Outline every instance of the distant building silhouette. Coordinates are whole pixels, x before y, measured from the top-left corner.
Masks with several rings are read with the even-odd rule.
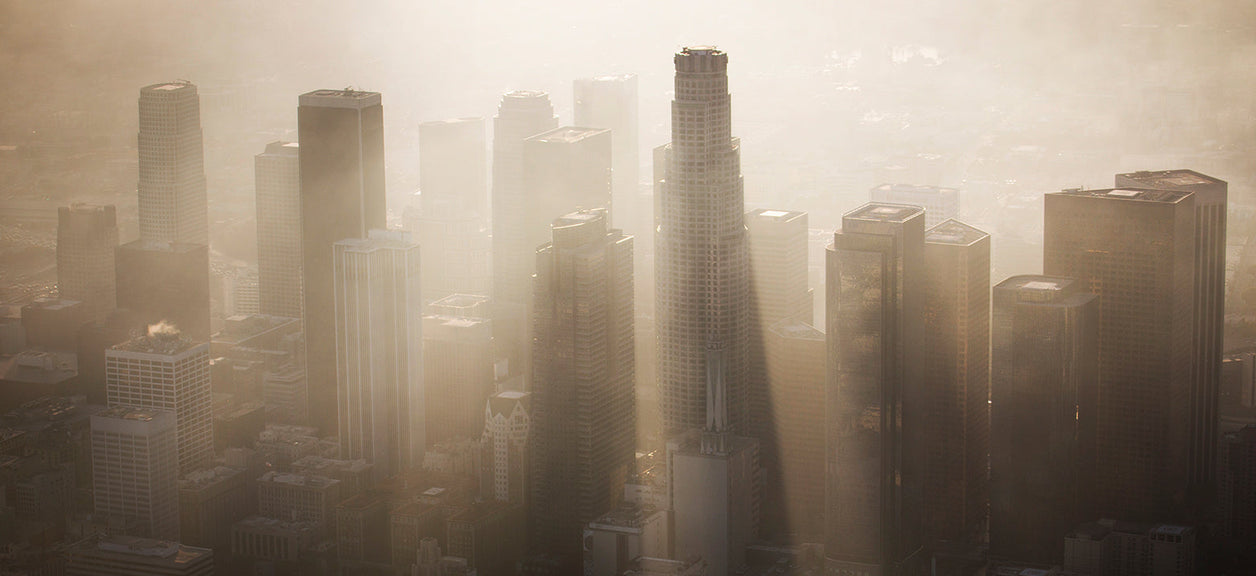
[[[115,206],[111,205],[72,204],[58,209],[57,254],[58,295],[62,299],[83,302],[90,320],[97,322],[105,320],[116,307],[116,293],[114,253],[119,243]]]
[[[920,546],[921,485],[923,410],[921,383],[925,247],[924,210],[914,206],[872,203],[845,214],[827,254],[827,306],[828,382],[827,386],[825,548],[827,570],[889,574],[908,573]]]
[[[994,286],[990,399],[990,552],[994,557],[1049,564],[1063,561],[1063,536],[1089,512],[1085,498],[1092,482],[1096,393],[1098,382],[1099,298],[1085,291],[1083,283],[1071,279],[1043,276],[1013,276]]]
[[[635,422],[632,237],[608,228],[605,210],[572,213],[553,221],[552,242],[536,250],[533,369],[530,461],[530,535],[535,549],[577,563],[581,556],[581,534],[585,524],[618,505],[635,460]]]
[[[327,435],[338,429],[336,403],[336,335],[334,281],[332,261],[333,244],[345,239],[365,238],[369,230],[386,228],[384,176],[383,113],[380,93],[348,90],[314,90],[300,96],[298,111],[299,157],[301,190],[303,302],[310,423]]]
[[[300,170],[300,154],[298,143],[277,141],[268,144],[264,152],[254,157],[257,231],[259,310],[262,314],[302,318],[302,258]]]
[[[487,172],[487,144],[485,138],[485,124],[483,118],[460,118],[419,124],[421,215],[415,222],[415,234],[423,255],[423,291],[425,300],[430,302],[455,293],[489,294],[491,287],[490,253],[491,241],[487,224],[489,215]]]
[[[925,209],[925,221],[926,229],[939,225],[947,220],[960,218],[960,202],[959,191],[953,188],[919,185],[886,183],[870,189],[870,202],[905,204],[919,206]]]
[[[335,289],[335,318],[337,394],[341,459],[365,459],[373,466],[377,478],[386,478],[421,465],[427,444],[422,359],[422,323],[420,303],[419,248],[404,231],[370,230],[368,239],[350,239],[337,242],[333,247],[333,261]]]
[[[530,275],[533,269],[536,245],[529,245],[526,221],[527,205],[531,200],[525,196],[524,167],[524,142],[527,138],[558,127],[558,122],[547,93],[538,91],[513,91],[504,95],[493,123],[492,229],[493,277],[492,302],[495,344],[501,356],[508,360],[510,375],[525,375],[527,342]]]
[[[1181,518],[1185,510],[1191,474],[1191,428],[1203,425],[1200,414],[1191,414],[1194,351],[1195,205],[1193,193],[1143,189],[1107,190],[1072,190],[1045,195],[1044,274],[1075,279],[1088,291],[1099,296],[1099,380],[1096,439],[1095,513],[1137,521]]]
[[[142,323],[151,324],[165,322],[172,324],[189,337],[199,341],[209,341],[210,335],[209,259],[207,246],[203,244],[185,244],[137,240],[118,247],[115,253],[115,269],[117,300],[118,308],[134,311]]]
[[[612,167],[613,225],[632,233],[638,230],[649,207],[642,204],[638,192],[638,183],[640,172],[638,133],[639,127],[638,79],[635,74],[618,74],[576,79],[573,85],[574,126],[611,129]]]

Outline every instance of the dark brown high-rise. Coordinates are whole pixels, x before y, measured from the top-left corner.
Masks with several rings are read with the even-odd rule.
[[[1191,485],[1190,504],[1195,513],[1205,509],[1216,488],[1218,409],[1221,358],[1223,346],[1228,186],[1224,181],[1189,170],[1168,170],[1119,174],[1115,178],[1115,185],[1193,192],[1195,201],[1194,349],[1195,353],[1194,384],[1190,400],[1189,481]]]
[[[1181,517],[1187,503],[1190,475],[1191,405],[1194,359],[1195,204],[1191,192],[1131,188],[1104,190],[1071,190],[1045,195],[1044,272],[1049,276],[1074,278],[1089,292],[1099,296],[1099,382],[1096,432],[1095,515],[1138,520],[1170,520]]]
[[[308,393],[311,424],[327,435],[337,430],[336,400],[337,396],[333,266],[332,261],[333,245],[340,240],[366,237],[369,229],[385,229],[384,151],[381,94],[347,89],[343,90],[317,90],[300,96],[298,111],[298,132],[300,144],[300,165],[304,307]]]

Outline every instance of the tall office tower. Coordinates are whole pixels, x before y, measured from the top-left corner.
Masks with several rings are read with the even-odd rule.
[[[491,288],[490,254],[491,240],[487,226],[488,214],[488,200],[485,129],[482,117],[420,123],[420,177],[422,212],[416,231],[424,265],[422,288],[425,299],[431,301],[456,293],[488,294]]]
[[[536,549],[576,562],[580,559],[582,526],[616,506],[635,461],[635,426],[632,237],[608,228],[605,210],[571,213],[553,221],[552,242],[536,250],[532,408],[531,424],[535,443],[530,453],[532,535]]]
[[[1194,385],[1190,398],[1189,461],[1189,506],[1196,515],[1208,506],[1216,487],[1218,406],[1224,322],[1228,188],[1227,182],[1189,170],[1169,170],[1165,171],[1117,174],[1114,185],[1193,192],[1195,200],[1194,350],[1195,354]]]
[[[404,231],[370,230],[368,239],[350,239],[337,242],[334,247],[336,365],[337,369],[340,457],[346,459],[364,458],[373,465],[378,478],[385,478],[421,465],[426,446],[425,411],[421,355],[422,329],[419,277],[419,248]]]
[[[668,506],[672,512],[674,527],[674,557],[688,559],[700,557],[706,561],[713,574],[732,574],[744,571],[746,564],[746,546],[754,542],[758,533],[761,496],[761,473],[758,460],[758,440],[733,434],[729,418],[728,393],[725,369],[729,358],[717,342],[712,341],[707,350],[706,425],[700,430],[690,430],[667,442]]]
[[[987,513],[988,483],[990,355],[990,234],[955,220],[948,220],[925,231],[924,364],[922,387],[929,408],[922,450],[926,461],[923,485],[924,504],[921,511],[925,542],[950,541],[979,542],[985,533]]]
[[[932,186],[901,184],[882,184],[870,189],[870,201],[876,203],[884,203],[905,204],[919,206],[925,209],[925,225],[927,229],[936,226],[949,219],[956,219],[960,217],[960,206],[959,191],[955,189]]]
[[[118,307],[136,312],[140,321],[149,324],[170,323],[195,341],[210,341],[209,259],[207,245],[157,242],[137,240],[118,247],[115,254],[116,301]]]
[[[533,269],[535,245],[528,246],[523,216],[531,199],[525,195],[524,172],[524,142],[527,138],[556,128],[558,123],[547,93],[538,91],[513,91],[504,95],[494,121],[492,183],[492,255],[493,279],[492,302],[495,344],[499,353],[507,359],[510,375],[523,375],[524,371],[528,315],[530,276]]]
[[[173,412],[176,431],[179,475],[184,475],[209,465],[213,458],[213,427],[209,351],[209,343],[197,343],[183,337],[176,332],[164,332],[151,329],[149,334],[117,345],[106,351],[106,394],[109,407],[128,406]]]
[[[995,557],[1054,565],[1063,561],[1063,537],[1091,512],[1083,499],[1093,465],[1094,405],[1098,379],[1099,298],[1085,291],[1083,283],[1071,279],[1042,276],[1013,276],[994,286],[990,406],[990,553]]]
[[[675,98],[672,105],[672,134],[671,153],[657,203],[661,212],[656,233],[656,336],[658,393],[664,437],[669,439],[688,429],[700,428],[705,424],[706,348],[712,340],[723,346],[729,399],[730,424],[734,432],[746,433],[748,422],[748,342],[751,320],[750,299],[751,281],[744,220],[743,190],[738,141],[731,136],[730,97],[727,88],[727,54],[712,47],[692,47],[675,54]]]
[[[470,117],[420,123],[419,134],[421,207],[426,216],[439,216],[473,214],[481,222],[488,220],[487,148],[484,118]]]
[[[614,224],[624,229],[633,231],[640,225],[643,214],[638,197],[638,180],[640,170],[638,136],[638,80],[636,74],[619,74],[577,79],[574,83],[574,126],[610,129],[612,142],[612,203],[615,207]]]
[[[761,461],[767,475],[765,498],[765,526],[773,531],[784,528],[785,519],[773,516],[783,511],[783,488],[776,430],[783,418],[793,418],[789,413],[777,418],[776,404],[782,400],[773,394],[767,377],[766,340],[769,327],[783,320],[792,319],[810,323],[812,319],[812,295],[808,287],[807,253],[808,249],[807,214],[803,212],[757,209],[744,214],[753,283],[751,295],[752,309],[748,351],[751,374],[748,395],[750,422],[748,435],[760,441]]]
[[[138,164],[138,194],[140,238],[144,241],[209,245],[208,230],[207,195],[199,101],[197,86],[185,81],[149,85],[141,89],[139,101]]]
[[[523,171],[524,193],[527,200],[523,212],[526,247],[533,251],[540,245],[549,241],[550,223],[566,214],[580,210],[605,209],[608,227],[613,221],[612,195],[611,191],[612,139],[609,129],[561,127],[527,138],[523,144]]]
[[[493,395],[485,404],[485,428],[481,438],[482,462],[480,494],[482,498],[515,503],[523,503],[527,496],[526,483],[530,431],[531,397],[530,393],[508,390]]]
[[[1143,189],[1073,190],[1045,195],[1044,274],[1077,279],[1087,291],[1099,296],[1099,383],[1096,439],[1095,514],[1138,521],[1181,518],[1189,485],[1191,462],[1190,430],[1197,422],[1192,413],[1193,330],[1195,261],[1195,210],[1193,193]]]
[[[827,328],[826,461],[825,554],[830,571],[887,575],[908,572],[920,545],[921,475],[922,402],[919,382],[922,367],[924,274],[924,210],[914,206],[871,203],[844,215],[841,227],[827,253]]]
[[[326,434],[338,430],[336,360],[337,356],[334,281],[332,261],[333,244],[345,239],[365,238],[371,229],[386,229],[382,106],[380,93],[347,90],[317,90],[300,96],[298,112],[298,133],[300,145],[301,219],[304,329],[306,336],[306,358],[310,423]]]
[[[763,511],[763,528],[775,534],[789,534],[795,543],[819,541],[824,532],[825,464],[825,438],[818,431],[824,430],[825,414],[825,334],[806,322],[795,319],[785,319],[766,328],[764,338],[767,383],[772,403],[771,424],[760,442],[762,446],[772,446],[777,453],[771,466],[765,464],[766,488]]]
[[[178,541],[180,532],[179,516],[178,455],[174,414],[168,411],[117,406],[91,417],[91,452],[94,511],[103,520],[118,521],[128,535]]]
[[[477,438],[484,432],[484,406],[494,392],[494,368],[491,321],[481,318],[468,318],[440,315],[423,316],[424,395],[426,406],[426,435],[428,443],[433,445],[442,440],[460,438]]]
[[[115,206],[109,205],[75,204],[58,208],[58,224],[56,254],[59,298],[84,302],[90,321],[103,322],[116,307],[116,295],[114,253],[119,243]]]
[[[302,318],[302,272],[300,154],[298,143],[277,141],[268,144],[265,151],[255,157],[255,176],[259,309],[262,314],[298,318]]]

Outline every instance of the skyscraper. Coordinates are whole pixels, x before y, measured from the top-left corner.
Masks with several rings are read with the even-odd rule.
[[[762,522],[765,530],[771,530],[775,535],[788,534],[796,538],[793,542],[816,542],[824,533],[825,473],[825,439],[822,433],[825,427],[825,361],[826,349],[825,334],[806,322],[795,319],[785,319],[767,327],[764,336],[766,375],[771,403],[771,423],[760,443],[761,447],[770,446],[778,453],[770,463],[764,456],[765,488]]]
[[[207,197],[199,100],[196,86],[185,80],[141,87],[139,102],[138,171],[139,223],[141,240],[160,242],[208,245],[207,210]]]
[[[488,294],[491,288],[490,254],[491,242],[488,227],[487,151],[483,118],[459,118],[419,124],[420,156],[421,216],[418,220],[415,232],[421,249],[424,272],[422,279],[424,297],[429,302],[455,293]]]
[[[532,404],[531,430],[534,438],[529,468],[530,479],[531,536],[536,549],[575,562],[580,558],[583,525],[613,508],[622,497],[623,486],[635,462],[635,431],[632,237],[608,228],[605,210],[570,213],[553,222],[553,240],[536,251]]]
[[[208,246],[201,244],[186,244],[137,240],[118,247],[115,253],[116,296],[118,307],[136,312],[141,322],[148,324],[169,323],[194,340],[206,342],[211,338]]]
[[[1063,537],[1089,513],[1083,497],[1090,481],[1098,374],[1099,298],[1085,291],[1081,281],[1045,276],[1013,276],[993,288],[992,373],[990,395],[990,549],[993,556],[1047,564],[1063,562]]]
[[[180,533],[179,515],[178,470],[179,466],[174,412],[117,406],[91,417],[91,452],[94,512],[103,520],[120,521],[127,535],[177,541]]]
[[[473,214],[482,222],[488,219],[487,147],[484,118],[468,117],[437,121],[424,122],[419,125],[420,183],[422,208],[425,216],[434,217],[456,214]]]
[[[757,209],[745,214],[752,279],[752,310],[748,352],[752,377],[748,394],[750,425],[747,435],[759,440],[761,461],[767,476],[765,499],[765,526],[772,530],[781,529],[788,520],[779,515],[784,512],[783,480],[777,433],[783,420],[795,418],[793,414],[780,412],[776,405],[785,400],[777,396],[767,373],[766,340],[771,326],[787,319],[808,323],[812,320],[812,294],[808,287],[808,218],[805,212]]]
[[[1095,500],[1096,514],[1133,520],[1175,519],[1182,516],[1189,485],[1191,427],[1199,424],[1190,412],[1194,358],[1195,203],[1193,193],[1142,189],[1073,190],[1045,195],[1044,273],[1051,276],[1074,278],[1089,292],[1099,296],[1099,398],[1097,410]]]
[[[383,115],[380,93],[346,90],[315,90],[300,96],[298,111],[299,157],[301,190],[303,301],[310,422],[326,435],[337,429],[336,329],[332,245],[340,240],[366,237],[369,230],[386,228],[384,176]]]
[[[119,241],[115,207],[84,204],[75,204],[58,209],[58,222],[56,254],[57,262],[58,290],[61,299],[83,302],[90,320],[97,322],[105,320],[116,307],[116,295],[114,253]]]
[[[495,344],[502,355],[507,358],[511,375],[524,374],[529,278],[533,267],[535,245],[528,246],[524,216],[529,199],[525,195],[524,170],[524,141],[531,136],[556,128],[559,124],[546,92],[520,90],[504,94],[494,123],[492,195],[493,313]]]
[[[672,104],[672,137],[670,158],[657,202],[660,214],[656,233],[656,354],[658,390],[664,438],[671,438],[688,429],[705,426],[706,348],[714,340],[724,351],[730,424],[734,432],[745,433],[748,423],[748,339],[750,331],[750,261],[747,253],[739,141],[731,136],[730,97],[727,88],[727,54],[706,46],[685,48],[675,55],[675,98]]]
[[[549,225],[557,218],[577,210],[606,209],[607,226],[613,221],[611,186],[611,132],[606,129],[562,127],[526,138],[523,150],[523,170],[524,192],[527,199],[523,211],[526,246],[531,250],[549,241]]]
[[[268,144],[265,151],[255,157],[255,176],[259,309],[262,314],[298,318],[302,318],[302,272],[300,154],[298,143],[277,141]]]
[[[920,545],[921,398],[920,391],[924,265],[924,210],[914,206],[871,203],[846,214],[827,254],[827,363],[825,552],[828,571],[893,575],[907,570]]]
[[[641,205],[638,193],[638,182],[640,169],[638,135],[638,80],[636,74],[619,74],[577,79],[574,83],[574,126],[611,129],[612,146],[612,193],[615,209],[614,224],[628,231],[636,230],[642,223],[641,217],[645,215],[646,206]]]
[[[1190,400],[1189,460],[1190,506],[1197,515],[1208,506],[1216,486],[1218,406],[1224,322],[1228,184],[1224,181],[1189,170],[1167,170],[1155,172],[1139,172],[1116,175],[1115,185],[1193,192],[1195,200],[1195,238],[1194,329],[1195,351],[1194,385]]]
[[[341,240],[334,245],[336,368],[338,387],[337,394],[341,459],[367,459],[380,479],[420,466],[426,448],[425,411],[421,358],[422,328],[419,277],[419,247],[402,231],[371,230],[367,239]]]
[[[187,474],[210,464],[213,458],[213,424],[209,353],[209,343],[196,343],[175,332],[166,332],[151,328],[149,334],[115,346],[106,351],[106,394],[109,407],[132,407],[173,412],[179,476]]]
[[[484,406],[494,392],[494,366],[492,350],[492,322],[482,318],[466,318],[442,315],[423,316],[423,344],[427,442],[433,444],[450,438],[477,438],[484,432]]]
[[[990,234],[955,220],[946,220],[925,232],[924,368],[920,385],[929,407],[922,451],[926,460],[923,493],[922,521],[925,541],[953,540],[977,543],[985,532],[988,496],[990,349]]]

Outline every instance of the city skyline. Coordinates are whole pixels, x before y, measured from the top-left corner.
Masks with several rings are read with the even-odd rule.
[[[565,83],[500,87],[491,131],[481,97],[416,115],[412,93],[388,86],[286,91],[284,110],[297,124],[275,134],[257,105],[288,80],[245,90],[183,80],[141,85],[128,194],[0,200],[0,245],[47,247],[0,252],[0,328],[0,461],[4,470],[0,564],[37,572],[57,564],[76,574],[108,561],[128,569],[200,573],[643,576],[647,574],[907,576],[1039,573],[1093,576],[1232,573],[1256,564],[1250,521],[1256,378],[1256,211],[1231,132],[1243,108],[1206,109],[1195,94],[1227,92],[1222,81],[1132,100],[1122,115],[1077,127],[1069,114],[1031,97],[1013,113],[984,93],[982,112],[935,115],[954,103],[943,79],[972,60],[1008,38],[992,33],[930,45],[889,41],[860,53],[803,51],[765,67],[765,53],[698,44],[657,51],[646,67],[565,72]],[[50,171],[66,148],[29,146],[25,135],[0,149],[0,170],[19,175]],[[1082,147],[1037,138],[1068,124],[1082,137],[1127,132],[1128,148],[1100,136]],[[804,114],[836,142],[782,136]],[[469,43],[460,83],[492,68]],[[900,71],[918,88],[937,81],[936,95],[884,89]],[[1164,104],[1196,110],[1140,128]],[[59,118],[90,133],[109,126],[71,114]],[[796,41],[818,42],[818,28],[801,26]],[[115,160],[92,169],[116,183]],[[792,94],[765,106],[768,85]],[[1001,62],[1033,62],[1035,55],[1016,52]],[[1171,60],[1172,53],[1148,49],[1146,60]],[[1191,15],[1206,26],[1226,11]],[[252,124],[251,137],[226,126]]]

